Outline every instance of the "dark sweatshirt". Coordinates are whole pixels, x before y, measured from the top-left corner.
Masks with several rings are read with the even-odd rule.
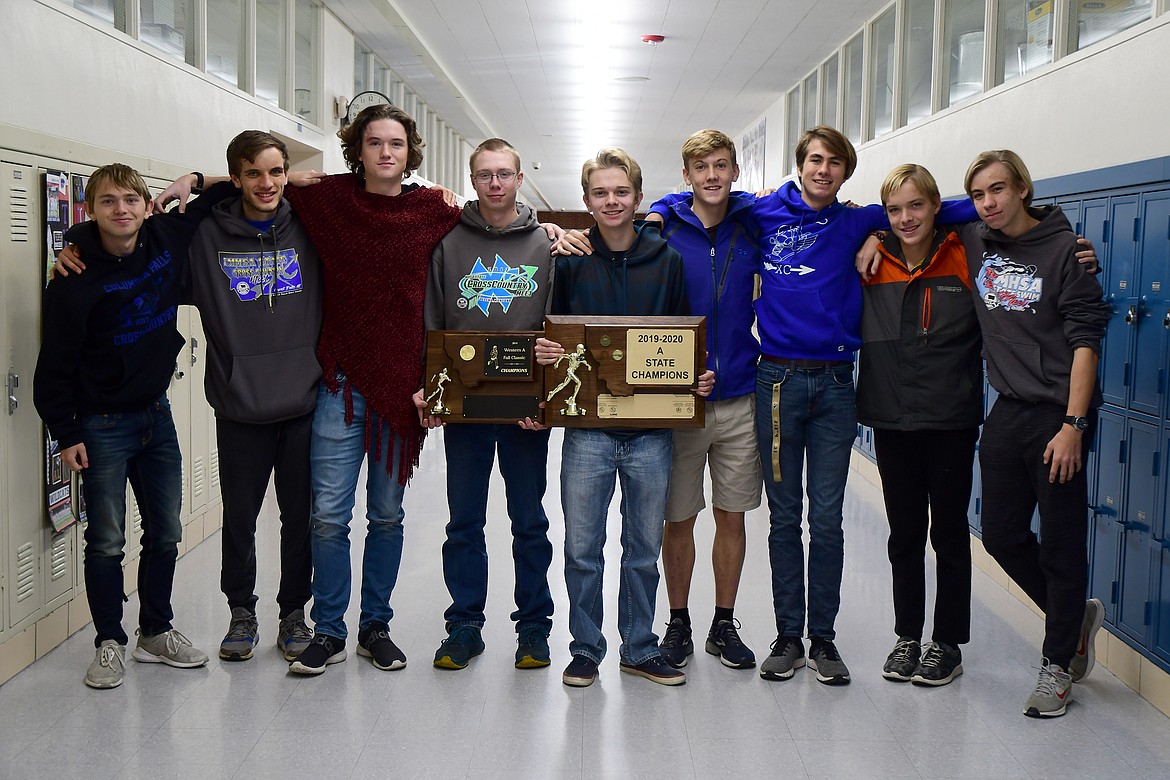
[[[517,203],[518,218],[502,230],[488,224],[480,214],[478,201],[471,201],[464,205],[458,225],[440,241],[431,258],[424,308],[424,323],[427,330],[541,330],[552,287],[554,263],[550,255],[551,243],[531,208]]]
[[[65,240],[77,246],[88,267],[85,272],[55,279],[46,288],[43,301],[43,339],[34,378],[34,405],[63,450],[82,442],[80,416],[142,410],[165,393],[174,370],[176,357],[185,342],[176,327],[177,306],[181,303],[180,275],[193,234],[217,198],[231,192],[221,188],[192,201],[185,214],[170,213],[147,217],[139,233],[136,248],[126,257],[115,257],[103,249],[96,222],[84,222],[67,230]]]
[[[1030,208],[1031,215],[1041,221],[1021,236],[1013,239],[979,222],[956,227],[964,243],[984,343],[983,354],[987,363],[989,383],[1003,396],[1019,400],[1067,405],[1074,349],[1084,346],[1099,354],[1109,314],[1099,283],[1076,261],[1077,239],[1060,207]],[[1101,405],[1100,388],[1095,386],[1091,406]]]
[[[282,199],[269,230],[264,233],[244,218],[240,197],[216,205],[211,218],[203,222],[191,246],[189,267],[191,294],[203,317],[203,325],[209,344],[205,385],[207,397],[218,417],[244,423],[261,424],[277,422],[305,415],[314,410],[321,371],[316,354],[322,319],[322,286],[320,262],[289,203]]]

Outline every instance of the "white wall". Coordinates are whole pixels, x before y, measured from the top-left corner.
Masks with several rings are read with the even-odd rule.
[[[53,3],[43,4],[37,0],[3,0],[0,4],[0,73],[4,73],[0,98],[0,124],[42,134],[40,151],[67,159],[77,159],[70,142],[111,150],[109,160],[83,160],[100,165],[127,153],[159,163],[159,169],[199,170],[225,173],[224,149],[233,136],[245,128],[263,129],[294,140],[302,158],[319,149],[317,165],[331,172],[344,171],[330,109],[332,95],[352,93],[352,35],[330,14],[325,11],[320,40],[328,54],[323,71],[327,76],[322,113],[331,126],[322,129],[300,123],[297,117],[243,93],[111,29],[95,28],[79,13]]]
[[[936,176],[943,194],[960,194],[966,166],[981,150],[1010,147],[1020,154],[1037,180],[1170,155],[1170,80],[1166,72],[1170,49],[1170,15],[1164,15],[1118,35],[1099,45],[1065,58],[1030,77],[1012,81],[966,103],[859,147],[859,169],[840,194],[859,203],[877,202],[881,180],[894,165],[912,161],[925,165]],[[789,171],[782,171],[783,149],[776,149],[785,128],[783,96],[766,112],[769,134],[765,173],[768,186],[775,186]]]

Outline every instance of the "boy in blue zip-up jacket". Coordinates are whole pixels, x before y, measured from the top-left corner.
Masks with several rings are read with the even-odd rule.
[[[709,462],[712,485],[712,513],[715,523],[712,557],[715,587],[715,612],[704,649],[730,668],[754,668],[755,656],[739,637],[733,613],[746,550],[744,514],[760,506],[762,485],[754,421],[756,369],[760,348],[752,329],[755,317],[751,305],[759,259],[757,231],[751,212],[755,196],[730,190],[739,173],[733,139],[718,130],[706,129],[692,134],[682,145],[683,176],[694,192],[669,195],[652,205],[646,220],[661,222],[663,238],[682,256],[692,313],[706,317],[708,361],[721,381],[706,404],[706,426],[701,429],[675,430],[671,482],[667,501],[662,558],[671,616],[660,647],[664,660],[676,667],[685,666],[693,648],[688,602],[695,557],[694,528],[698,513],[705,507],[703,470]]]

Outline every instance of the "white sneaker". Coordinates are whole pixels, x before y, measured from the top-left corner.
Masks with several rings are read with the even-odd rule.
[[[100,689],[118,688],[123,682],[125,667],[125,647],[115,640],[111,639],[103,641],[97,649],[95,658],[88,667],[84,683],[90,687]]]
[[[155,635],[143,635],[139,628],[137,646],[133,653],[134,660],[145,663],[160,663],[179,668],[192,668],[204,666],[209,660],[207,654],[193,647],[192,643],[180,632],[174,629]]]
[[[1080,682],[1088,676],[1095,664],[1095,638],[1097,631],[1101,628],[1105,614],[1104,606],[1101,601],[1095,598],[1091,598],[1086,603],[1083,620],[1078,639],[1078,646],[1075,654],[1069,665],[1068,673],[1074,682]]]

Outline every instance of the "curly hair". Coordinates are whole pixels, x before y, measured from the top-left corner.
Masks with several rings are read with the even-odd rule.
[[[340,129],[337,134],[342,144],[343,156],[350,171],[364,176],[364,168],[361,161],[361,154],[366,128],[373,122],[387,119],[395,121],[402,125],[406,133],[408,152],[404,178],[408,177],[421,166],[423,159],[423,149],[426,145],[418,132],[415,120],[402,109],[392,105],[382,104],[369,107],[360,112],[353,122]]]

